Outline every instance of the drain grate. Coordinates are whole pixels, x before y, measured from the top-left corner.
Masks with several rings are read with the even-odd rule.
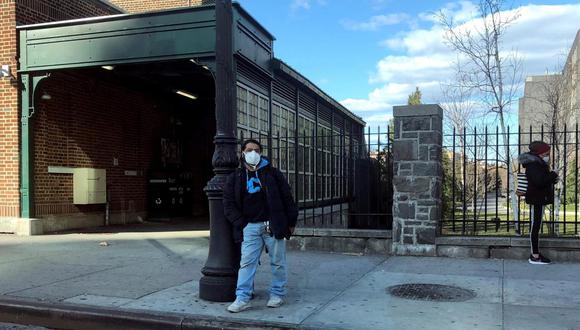
[[[474,291],[453,286],[436,284],[414,283],[406,284],[392,286],[386,289],[391,295],[396,297],[413,300],[437,301],[450,302],[460,302],[472,299],[476,297],[476,293]]]

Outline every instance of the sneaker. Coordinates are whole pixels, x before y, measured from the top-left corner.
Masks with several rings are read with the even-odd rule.
[[[245,302],[238,299],[237,299],[230,305],[229,305],[227,309],[229,312],[236,313],[243,311],[251,307],[251,306],[250,302]]]
[[[530,264],[550,264],[551,262],[551,260],[547,258],[540,254],[538,258],[536,258],[532,255],[530,255],[529,260],[528,260]]]
[[[271,296],[267,303],[267,307],[274,308],[280,307],[283,303],[283,299],[279,297],[275,296]]]

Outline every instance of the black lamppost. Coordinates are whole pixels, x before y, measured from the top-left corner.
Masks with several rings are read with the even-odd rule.
[[[199,294],[202,299],[219,302],[233,301],[235,297],[238,264],[237,266],[238,251],[233,241],[231,224],[225,219],[222,202],[223,188],[226,178],[238,165],[236,150],[236,112],[235,103],[236,89],[234,69],[232,26],[233,22],[232,5],[231,0],[215,0],[216,28],[216,55],[215,72],[216,104],[216,118],[217,132],[214,139],[215,149],[212,161],[215,175],[208,183],[205,190],[209,200],[210,224],[210,239],[208,259],[202,270],[203,276],[200,280]]]

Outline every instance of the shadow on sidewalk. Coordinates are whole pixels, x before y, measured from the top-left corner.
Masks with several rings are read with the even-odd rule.
[[[141,223],[135,223],[123,225],[117,225],[103,226],[91,228],[74,229],[65,231],[49,233],[47,235],[85,234],[109,234],[120,233],[143,232],[168,232],[191,231],[202,231],[209,230],[209,221],[208,217],[198,217],[194,218],[174,218],[167,221],[145,221]]]

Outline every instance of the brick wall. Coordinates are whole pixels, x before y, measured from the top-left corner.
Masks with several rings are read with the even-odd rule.
[[[157,100],[143,93],[120,85],[97,80],[92,70],[85,74],[55,73],[41,89],[51,96],[51,100],[40,100],[32,125],[34,149],[34,188],[35,216],[41,218],[47,215],[58,214],[99,212],[105,210],[103,205],[73,205],[73,178],[71,174],[48,173],[48,166],[103,168],[107,170],[107,186],[110,192],[112,211],[125,210],[146,211],[146,173],[153,165],[161,134],[169,129],[169,113],[160,110]],[[139,171],[139,176],[126,176],[124,170]],[[113,158],[118,158],[118,165],[114,165]]]
[[[136,13],[154,11],[175,8],[193,6],[197,6],[208,3],[213,3],[216,1],[198,0],[167,0],[163,1],[155,0],[110,0],[110,2],[119,7],[123,9],[129,13]]]
[[[8,78],[0,78],[0,216],[19,216],[19,129],[18,106],[18,91],[16,85],[12,79]],[[15,24],[16,26],[15,10],[16,6],[14,0],[0,0],[0,64],[10,65],[13,75],[16,71],[17,66],[16,59],[16,41]]]
[[[120,13],[119,11],[99,1],[73,0],[16,0],[17,10],[17,19],[18,25],[30,24],[57,21],[75,19],[88,17],[103,16]]]
[[[13,75],[17,70],[17,42],[16,25],[30,24],[69,19],[113,14],[119,11],[97,1],[75,0],[0,0],[0,64],[9,64]],[[0,77],[0,217],[7,217],[19,216],[20,212],[19,203],[19,125],[18,91],[16,83],[12,79]]]

